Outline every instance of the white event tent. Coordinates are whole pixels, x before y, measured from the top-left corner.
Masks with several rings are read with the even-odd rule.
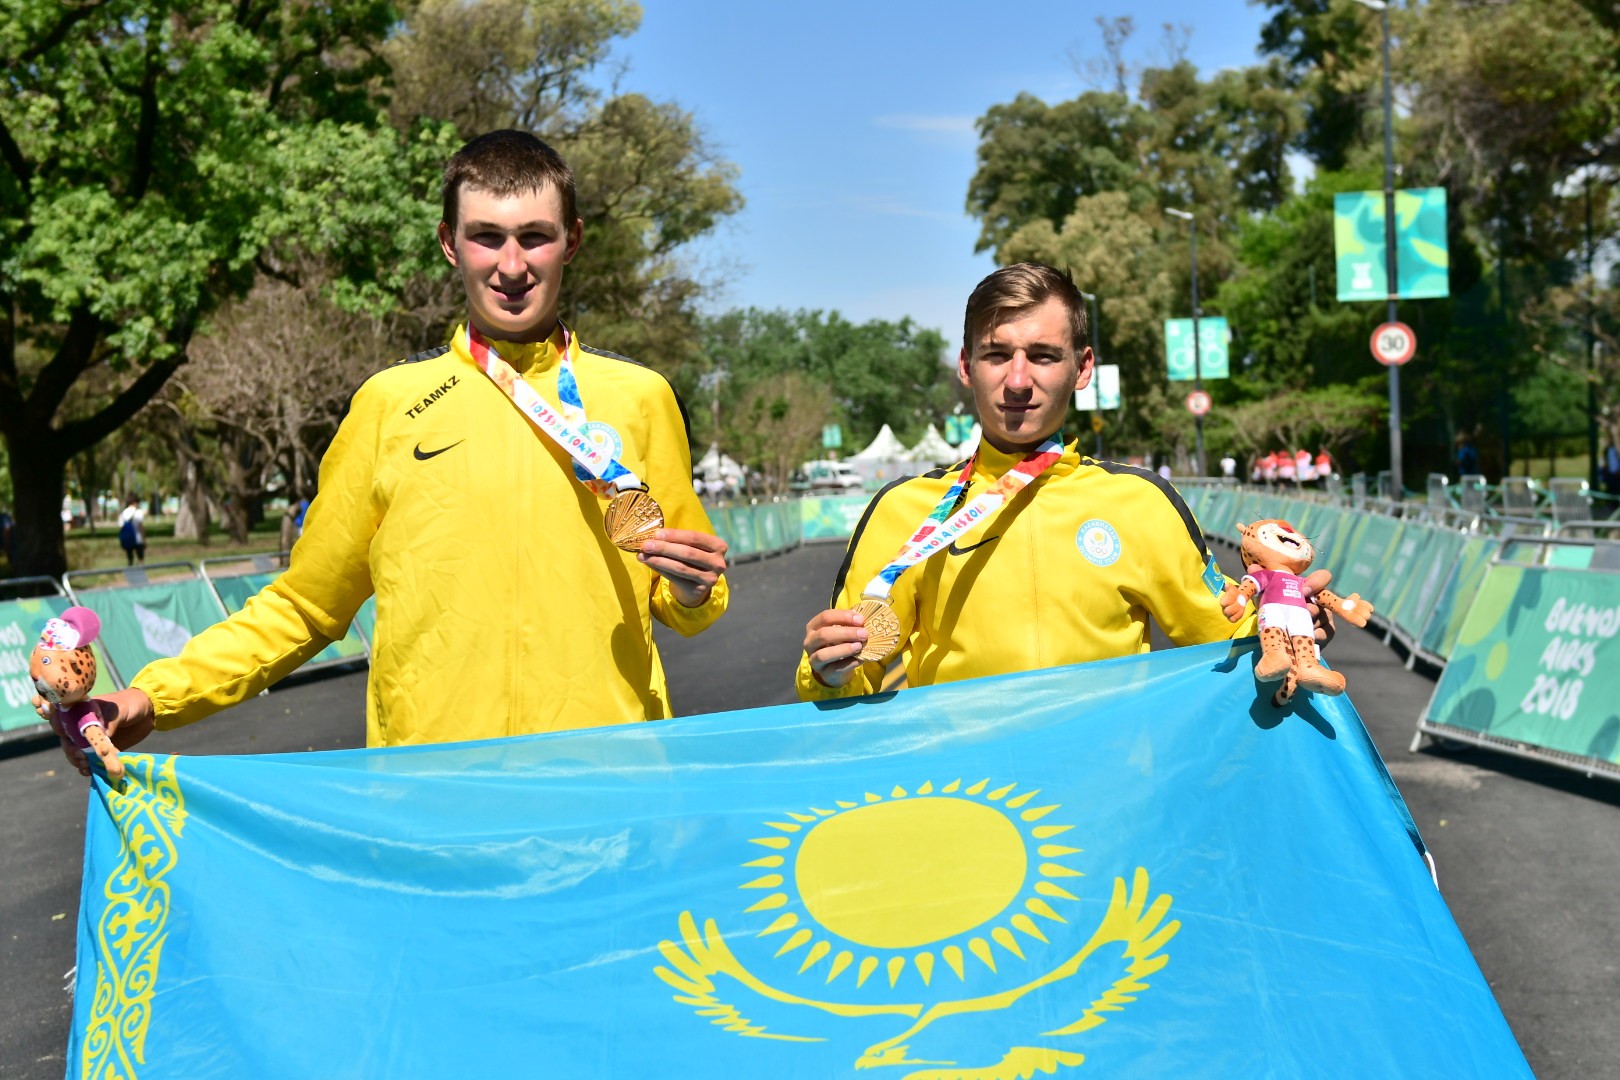
[[[732,459],[719,451],[717,444],[711,444],[707,451],[694,465],[694,471],[707,480],[740,480],[744,474],[742,467]]]
[[[908,460],[936,465],[948,465],[959,459],[956,450],[943,438],[934,425],[930,423],[922,439],[907,452]]]
[[[869,445],[849,458],[850,461],[895,461],[904,460],[907,450],[903,443],[896,437],[888,424],[884,424],[879,432]]]

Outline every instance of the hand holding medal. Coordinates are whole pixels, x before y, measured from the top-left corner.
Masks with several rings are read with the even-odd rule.
[[[1058,433],[960,509],[956,507],[972,478],[976,455],[965,463],[958,477],[926,519],[893,560],[864,588],[862,597],[850,612],[830,608],[809,621],[804,647],[816,677],[829,686],[842,685],[860,663],[888,661],[900,647],[904,631],[889,599],[894,584],[906,570],[945,549],[956,539],[987,521],[992,512],[1063,456],[1062,437]]]
[[[645,542],[664,526],[664,518],[661,508],[644,487],[615,493],[604,514],[604,523],[610,542],[622,550],[633,553],[641,552]]]
[[[617,445],[611,447],[592,435],[603,426],[587,421],[570,354],[570,339],[566,327],[558,376],[559,409],[554,408],[523,380],[476,329],[468,326],[457,339],[480,369],[504,392],[534,426],[560,446],[575,461],[575,479],[598,496],[610,499],[604,515],[604,529],[611,544],[636,556],[639,562],[665,578],[676,600],[685,607],[702,607],[727,567],[727,545],[718,537],[696,531],[667,528],[663,511],[641,480],[616,457]]]

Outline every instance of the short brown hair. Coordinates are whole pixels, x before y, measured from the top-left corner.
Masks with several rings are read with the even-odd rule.
[[[971,356],[976,342],[987,330],[1036,307],[1055,297],[1062,301],[1069,314],[1072,345],[1077,353],[1089,345],[1089,329],[1086,305],[1082,296],[1068,273],[1044,264],[1025,262],[1002,267],[988,275],[975,287],[968,300],[964,323],[964,349]]]
[[[444,222],[454,230],[458,224],[459,194],[464,186],[500,197],[541,192],[549,185],[555,187],[561,198],[565,229],[571,228],[577,218],[575,177],[570,167],[556,151],[531,133],[505,128],[477,136],[462,147],[447,163],[443,175],[442,202]]]

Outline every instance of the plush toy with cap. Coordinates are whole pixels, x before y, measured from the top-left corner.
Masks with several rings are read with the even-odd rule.
[[[122,777],[125,770],[98,714],[88,700],[97,675],[97,664],[91,645],[99,634],[100,620],[94,612],[84,607],[70,607],[59,617],[49,619],[30,657],[30,674],[39,693],[56,710],[53,725],[82,751],[93,749],[102,762],[109,777],[116,781]]]
[[[1374,608],[1356,593],[1343,598],[1325,589],[1312,593],[1302,577],[1316,555],[1310,541],[1285,521],[1271,519],[1237,525],[1242,535],[1241,551],[1246,571],[1237,593],[1255,602],[1260,629],[1261,655],[1255,667],[1255,678],[1262,683],[1283,682],[1273,699],[1274,705],[1285,705],[1299,687],[1331,697],[1344,692],[1344,676],[1321,665],[1314,638],[1314,626],[1306,604],[1309,600],[1363,628]],[[1241,617],[1241,605],[1234,616],[1229,612],[1229,618]]]

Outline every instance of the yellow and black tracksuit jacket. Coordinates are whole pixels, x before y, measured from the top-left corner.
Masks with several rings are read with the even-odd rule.
[[[536,428],[458,347],[415,355],[371,377],[358,390],[320,469],[320,485],[287,570],[229,619],[196,636],[178,657],[149,664],[132,682],[153,700],[159,729],[180,726],[247,698],[292,671],[344,633],[366,596],[377,596],[367,711],[367,745],[399,745],[519,735],[672,716],[650,618],[689,636],[706,628],[725,611],[729,594],[723,577],[702,607],[684,608],[660,577],[608,542],[602,523],[605,502],[574,479],[572,459]],[[648,484],[672,528],[714,532],[691,484],[690,452],[680,406],[664,377],[625,358],[583,347],[575,337],[569,347],[589,421],[608,425],[622,446],[621,460]],[[561,330],[547,343],[524,345],[496,342],[496,349],[544,398],[556,405]]]
[[[1174,488],[1154,472],[1083,457],[1071,442],[1060,460],[1000,508],[990,519],[899,578],[890,600],[900,621],[908,686],[918,686],[1096,660],[1149,651],[1149,618],[1153,618],[1176,645],[1202,643],[1255,633],[1252,612],[1235,626],[1224,617],[1219,598],[1228,581],[1213,561],[1198,522]],[[834,587],[831,607],[852,609],[866,586],[912,536],[961,472],[959,466],[893,482],[873,498],[851,539]],[[880,663],[864,664],[849,683],[835,690],[817,680],[803,656],[795,679],[800,700],[811,701],[876,693],[885,674]],[[964,503],[1022,460],[982,444]]]

